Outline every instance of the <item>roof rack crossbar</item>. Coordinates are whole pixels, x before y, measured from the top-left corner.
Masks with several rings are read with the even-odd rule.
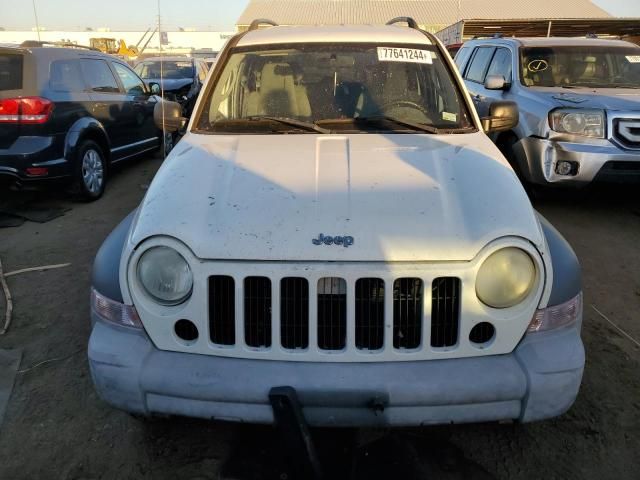
[[[99,51],[98,49],[88,46],[67,42],[36,41],[34,40],[26,40],[19,45],[24,48],[33,48],[37,47],[50,46],[70,48],[78,48],[90,50],[95,51]]]
[[[249,26],[248,31],[250,31],[258,29],[260,25],[263,25],[278,26],[278,24],[270,19],[260,18],[261,19],[257,19],[253,20]]]
[[[407,23],[408,27],[419,30],[419,27],[417,23],[412,17],[404,16],[399,16],[401,17],[396,17],[387,22],[386,25],[393,25],[399,23]]]

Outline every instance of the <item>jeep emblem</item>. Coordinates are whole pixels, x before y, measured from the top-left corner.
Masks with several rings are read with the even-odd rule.
[[[341,245],[346,248],[354,244],[354,238],[351,236],[325,236],[324,234],[320,233],[318,238],[311,239],[314,245]]]

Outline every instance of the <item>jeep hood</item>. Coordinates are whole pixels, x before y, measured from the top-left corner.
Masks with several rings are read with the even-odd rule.
[[[151,236],[166,235],[180,239],[201,259],[297,261],[441,261],[470,260],[488,243],[499,237],[516,236],[528,239],[541,248],[541,232],[530,203],[517,178],[500,153],[483,133],[453,135],[393,134],[317,135],[313,134],[267,135],[209,135],[187,134],[166,159],[145,196],[130,238],[134,246]],[[312,243],[321,233],[327,236],[353,236],[354,244],[348,247]]]

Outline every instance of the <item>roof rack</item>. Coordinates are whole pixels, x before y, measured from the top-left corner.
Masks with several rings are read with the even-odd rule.
[[[249,26],[248,31],[256,30],[257,29],[262,25],[278,26],[278,24],[270,19],[260,18],[261,19],[257,19],[253,20]]]
[[[404,16],[399,16],[401,17],[396,17],[387,22],[386,25],[393,25],[399,23],[407,23],[408,27],[412,28],[413,29],[420,30],[420,29],[417,23],[412,17]]]
[[[76,48],[85,49],[93,51],[100,51],[97,49],[92,47],[81,45],[76,44],[68,42],[54,42],[42,41],[28,40],[22,42],[19,46],[26,48],[42,47],[49,46],[68,48]]]

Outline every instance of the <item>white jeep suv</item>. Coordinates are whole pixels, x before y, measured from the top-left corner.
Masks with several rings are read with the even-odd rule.
[[[572,250],[556,230],[534,211],[514,172],[485,132],[513,128],[518,109],[510,102],[493,102],[489,118],[479,118],[454,64],[441,43],[409,22],[411,29],[401,25],[251,28],[230,40],[204,86],[188,126],[178,105],[167,102],[156,109],[157,120],[169,130],[186,129],[186,134],[162,165],[139,208],[116,227],[96,256],[90,312],[93,325],[88,351],[93,380],[100,396],[113,406],[139,414],[170,414],[259,423],[275,422],[269,395],[276,386],[294,391],[308,424],[347,426],[408,425],[513,419],[528,422],[561,414],[573,404],[581,381],[585,356],[580,336],[582,309],[580,269]]]

